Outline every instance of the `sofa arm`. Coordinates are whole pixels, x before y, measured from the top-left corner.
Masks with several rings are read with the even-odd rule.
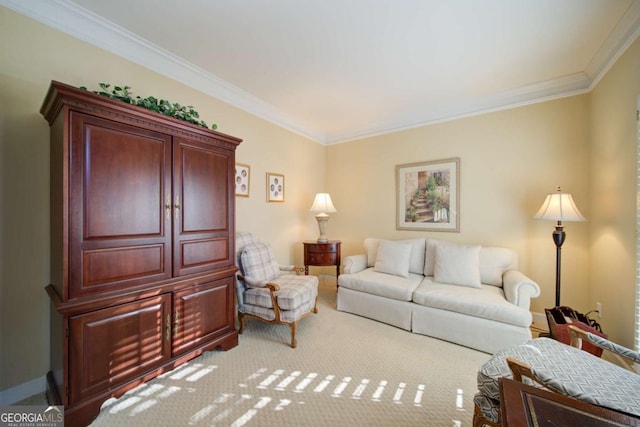
[[[367,268],[367,264],[368,260],[365,254],[356,255],[348,256],[344,258],[344,271],[343,269],[344,274],[351,274],[356,273],[363,270]]]
[[[521,272],[517,270],[508,270],[503,275],[503,288],[506,298],[510,303],[529,310],[530,306],[530,299],[540,296],[540,286]]]

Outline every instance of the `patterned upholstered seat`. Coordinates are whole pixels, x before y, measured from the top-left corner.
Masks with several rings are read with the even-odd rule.
[[[531,375],[536,381],[523,377],[523,381],[532,385],[546,388],[582,401],[612,409],[636,416],[640,416],[640,375],[623,368],[579,349],[548,338],[537,338],[524,343],[506,348],[498,352],[482,366],[478,373],[478,392],[474,398],[475,407],[474,426],[491,425],[500,425],[499,414],[499,405],[500,393],[498,381],[501,377],[513,378],[512,371],[507,362],[507,358],[519,360],[529,368]],[[636,353],[617,345],[628,353]],[[594,335],[598,341],[603,339]]]
[[[238,307],[238,317],[240,324],[240,333],[244,332],[244,321],[246,316],[256,318],[262,321],[289,326],[291,330],[291,347],[295,348],[297,344],[296,332],[298,320],[312,313],[317,313],[318,280],[316,276],[297,276],[293,267],[283,267],[278,265],[271,247],[264,243],[259,242],[252,234],[242,232],[236,234],[236,254],[237,264],[240,270],[237,276],[236,284]]]

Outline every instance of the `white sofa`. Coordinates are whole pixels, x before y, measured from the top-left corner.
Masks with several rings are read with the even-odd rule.
[[[406,330],[452,342],[492,354],[505,347],[531,339],[532,316],[529,310],[530,299],[540,295],[540,286],[518,270],[518,255],[509,248],[457,244],[437,239],[412,239],[396,241],[368,238],[364,242],[366,254],[348,256],[344,260],[344,274],[340,275],[338,283],[337,309],[383,322]]]

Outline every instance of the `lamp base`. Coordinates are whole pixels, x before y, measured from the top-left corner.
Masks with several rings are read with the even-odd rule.
[[[558,221],[557,225],[552,235],[554,242],[556,246],[556,288],[555,307],[560,307],[560,295],[561,261],[561,249],[562,245],[566,238],[566,234],[563,230],[563,227],[561,221]]]
[[[317,221],[320,235],[319,236],[317,240],[318,243],[327,243],[328,239],[326,235],[326,226],[329,219],[329,215],[325,213],[320,213],[315,216],[315,217]]]

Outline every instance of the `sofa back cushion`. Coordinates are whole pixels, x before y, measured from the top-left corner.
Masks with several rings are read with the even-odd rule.
[[[437,282],[477,288],[481,288],[480,263],[480,253],[481,247],[478,245],[462,245],[442,242],[436,246],[435,251],[434,280]]]
[[[502,247],[481,247],[479,258],[480,275],[481,283],[496,286],[502,286],[502,276],[505,271],[512,269],[518,269],[518,257],[515,251],[511,249]],[[435,276],[436,246],[440,244],[452,243],[442,240],[430,238],[426,239],[424,269],[423,274],[426,276]]]
[[[424,269],[423,274],[426,276],[434,276],[435,262],[436,245],[441,242],[441,240],[429,238],[430,239],[426,239]]]
[[[502,276],[505,271],[513,269],[517,270],[519,268],[518,263],[518,257],[515,251],[511,249],[502,247],[482,247],[480,253],[480,271],[482,283],[497,286],[502,286]]]
[[[425,246],[426,242],[424,238],[417,238],[415,239],[408,239],[395,241],[393,242],[403,243],[411,245],[411,251],[409,261],[409,273],[424,274],[425,250]],[[367,256],[367,263],[368,267],[374,267],[378,256],[378,251],[379,245],[382,239],[374,238],[366,238],[364,241],[364,246]]]
[[[383,273],[390,274],[406,278],[409,276],[409,266],[412,248],[410,244],[396,241],[381,240],[378,246],[377,255],[374,267],[375,271]]]

